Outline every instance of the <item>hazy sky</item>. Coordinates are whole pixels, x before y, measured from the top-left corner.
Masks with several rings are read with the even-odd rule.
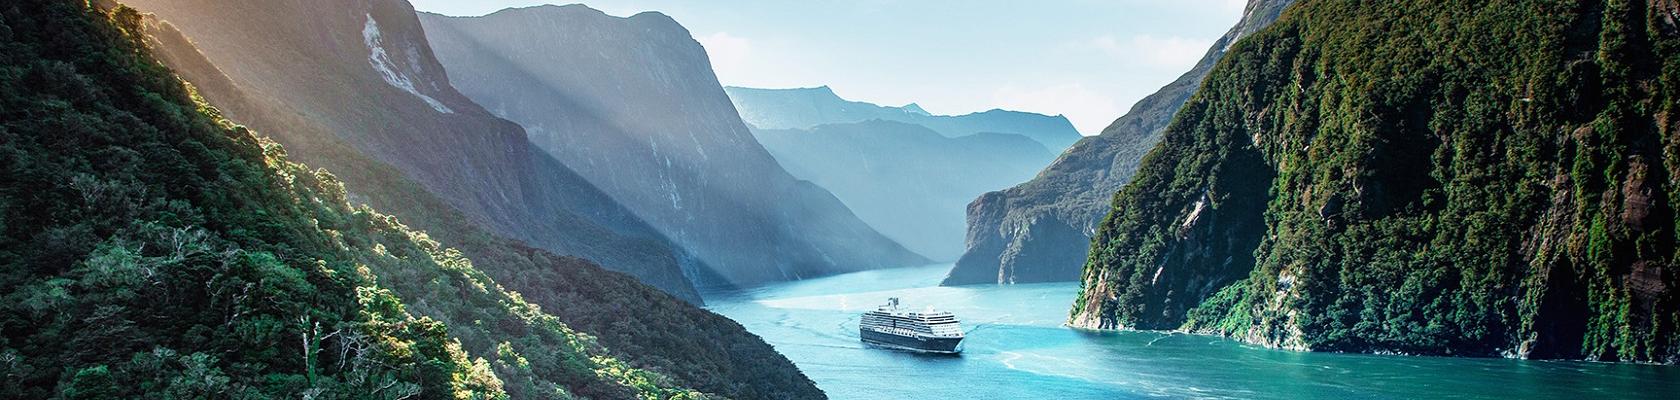
[[[998,108],[1067,115],[1085,135],[1094,135],[1138,100],[1187,71],[1211,43],[1240,17],[1245,0],[848,0],[588,0],[581,3],[619,17],[646,11],[661,11],[686,26],[706,48],[724,85],[769,88],[829,86],[844,98],[887,105],[916,102],[935,114],[960,114]],[[450,15],[483,15],[505,7],[572,3],[576,1],[510,0],[411,0],[418,9]]]

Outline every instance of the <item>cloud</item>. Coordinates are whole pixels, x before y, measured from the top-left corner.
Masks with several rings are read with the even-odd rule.
[[[714,70],[721,81],[731,81],[745,73],[750,66],[750,59],[752,52],[752,42],[748,39],[734,36],[726,32],[718,32],[708,35],[696,37],[705,49],[709,57]]]
[[[1212,43],[1211,40],[1187,38],[1175,36],[1162,37],[1146,34],[1120,39],[1109,34],[1090,39],[1076,46],[1101,52],[1119,61],[1136,63],[1152,68],[1187,69],[1203,56]]]
[[[1192,65],[1204,55],[1213,42],[1209,40],[1174,37],[1159,38],[1149,35],[1139,35],[1132,38],[1133,45],[1141,51],[1143,60],[1151,65],[1169,67],[1187,68]]]
[[[1065,115],[1083,135],[1096,135],[1123,112],[1115,100],[1103,93],[1078,83],[1072,83],[1044,87],[1026,88],[1010,85],[994,91],[992,103],[1001,108],[1024,111]]]
[[[1218,0],[1222,7],[1223,7],[1230,12],[1235,14],[1239,14],[1245,11],[1248,0]]]

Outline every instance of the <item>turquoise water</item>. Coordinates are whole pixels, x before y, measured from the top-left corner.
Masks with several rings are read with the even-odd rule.
[[[709,308],[741,323],[785,354],[834,399],[1047,399],[1183,398],[1300,399],[1519,398],[1589,399],[1604,398],[1680,399],[1680,367],[1595,363],[1309,353],[1272,350],[1207,336],[1149,332],[1093,333],[1061,327],[1078,286],[1073,283],[956,287],[936,286],[950,265],[865,272],[782,284],[733,293],[708,293]],[[932,305],[958,314],[970,334],[959,357],[921,355],[867,347],[857,341],[857,315],[883,302],[888,297],[900,297],[912,308]]]

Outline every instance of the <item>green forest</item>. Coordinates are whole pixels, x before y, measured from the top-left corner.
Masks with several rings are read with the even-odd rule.
[[[1306,350],[1575,359],[1673,363],[1680,355],[1680,259],[1676,205],[1680,203],[1680,39],[1675,2],[1627,0],[1557,1],[1398,1],[1302,0],[1269,28],[1237,43],[1167,129],[1163,142],[1146,157],[1135,180],[1114,196],[1112,210],[1094,239],[1071,317],[1074,325],[1091,328],[1177,329],[1225,335],[1269,346]]]
[[[226,119],[147,53],[140,14],[124,6],[106,10],[80,1],[18,0],[0,6],[0,265],[0,398],[134,398],[489,399],[502,398],[709,398],[666,375],[631,365],[623,356],[492,280],[467,257],[390,217],[347,201],[345,188],[332,174],[288,161],[283,148]],[[596,291],[629,290],[659,299],[654,308],[681,303],[646,287],[623,288],[630,279],[579,260],[507,246],[508,257],[607,276]],[[544,297],[620,294],[583,292]]]

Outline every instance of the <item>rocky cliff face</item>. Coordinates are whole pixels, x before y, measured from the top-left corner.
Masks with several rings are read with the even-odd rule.
[[[878,120],[857,123],[824,125],[811,129],[756,129],[753,134],[793,174],[831,190],[868,224],[915,251],[941,261],[953,261],[963,252],[964,207],[974,195],[1027,180],[1055,156],[1034,140],[1017,134],[983,133],[950,138],[918,125]]]
[[[1250,0],[1240,21],[1214,44],[1192,70],[1141,101],[1097,136],[1081,139],[1032,180],[1008,189],[984,194],[968,205],[967,249],[943,284],[1015,283],[1076,280],[1090,245],[1090,238],[1107,209],[1112,195],[1130,180],[1142,157],[1160,141],[1160,133],[1184,102],[1193,94],[1213,67],[1238,40],[1269,25],[1292,0]]]
[[[866,269],[921,264],[927,261],[868,227],[828,191],[789,175],[750,134],[716,80],[705,52],[675,20],[653,12],[620,19],[582,6],[507,9],[484,17],[420,16],[455,84],[490,111],[526,126],[533,141],[712,266],[721,284],[746,285]]]
[[[1118,194],[1095,238],[1070,323],[1087,328],[1181,329],[1233,336],[1254,343],[1291,349],[1633,361],[1673,363],[1680,351],[1680,303],[1676,205],[1680,200],[1680,100],[1680,14],[1670,1],[1359,2],[1302,1],[1269,28],[1235,45],[1167,129],[1159,146],[1144,158],[1135,179]]]
[[[157,36],[166,59],[231,116],[259,128],[287,146],[296,158],[337,172],[356,189],[352,198],[392,212],[420,227],[440,232],[457,209],[472,225],[552,251],[589,258],[695,303],[700,300],[683,269],[698,270],[698,264],[656,230],[529,141],[520,126],[492,115],[452,88],[409,4],[400,0],[290,1],[132,0],[128,3],[171,24],[161,25]]]
[[[932,115],[914,103],[901,107],[891,107],[842,99],[826,86],[814,88],[782,89],[766,89],[731,87],[725,88],[745,122],[758,129],[809,129],[819,125],[863,122],[873,120],[885,120],[925,126],[947,137],[958,137],[984,132],[1017,134],[1031,138],[1054,152],[1061,151],[1082,137],[1065,117],[997,109],[957,116]]]

